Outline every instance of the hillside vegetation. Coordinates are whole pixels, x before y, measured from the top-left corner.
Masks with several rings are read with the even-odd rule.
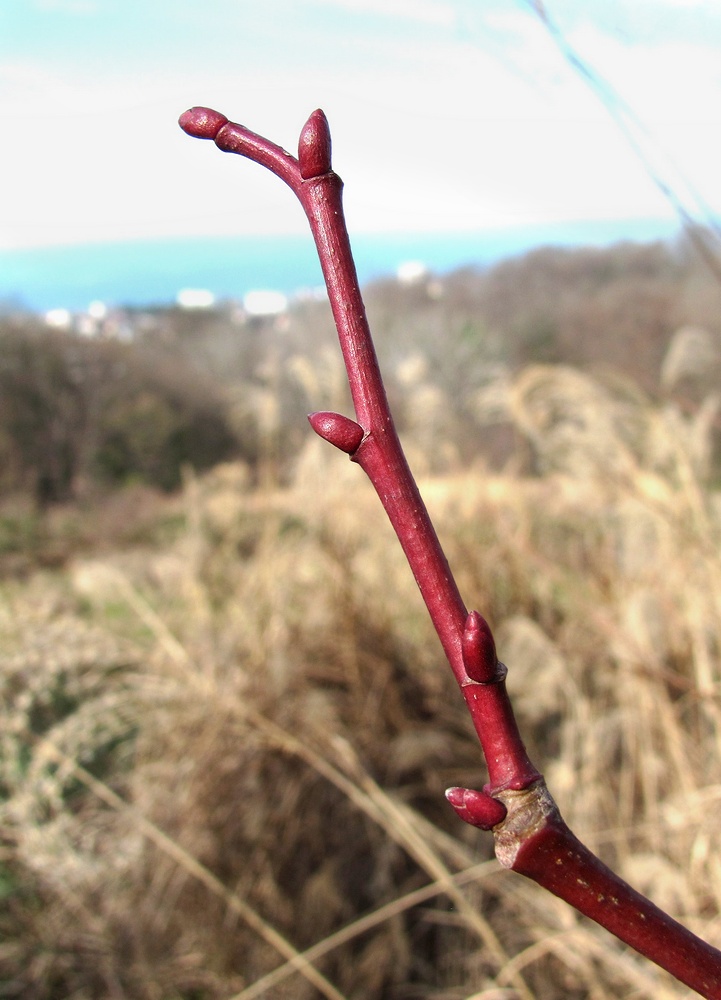
[[[558,900],[496,865],[490,837],[459,823],[442,797],[449,784],[480,787],[484,779],[477,742],[399,547],[361,471],[309,432],[308,409],[348,409],[342,365],[324,304],[304,303],[279,320],[252,322],[233,313],[161,311],[144,317],[131,344],[83,341],[20,319],[6,324],[7,344],[25,344],[30,400],[47,407],[36,425],[6,415],[27,412],[3,395],[0,425],[7,462],[0,522],[0,830],[0,994],[8,997],[157,1000],[249,1000],[253,997],[367,1000],[682,997],[685,991]],[[718,450],[719,291],[682,250],[657,247],[578,252],[546,250],[480,274],[467,272],[406,287],[388,281],[368,289],[368,306],[409,456],[468,605],[484,611],[494,628],[522,731],[568,822],[583,839],[628,880],[717,946],[721,944],[721,585]],[[73,470],[42,489],[33,444],[42,432],[47,459],[64,440]],[[111,430],[141,444],[122,472],[101,461]],[[167,427],[187,427],[173,453]]]

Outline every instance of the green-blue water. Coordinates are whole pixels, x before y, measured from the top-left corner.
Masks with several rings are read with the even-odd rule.
[[[220,298],[239,298],[252,289],[273,289],[291,295],[301,290],[321,286],[322,278],[310,234],[289,236],[178,239],[0,251],[0,309],[22,308],[42,312],[55,308],[83,311],[93,299],[111,306],[163,305],[174,301],[179,290],[190,287],[207,289]],[[672,237],[678,228],[671,220],[627,220],[511,228],[473,233],[386,235],[357,235],[352,241],[361,283],[394,273],[400,264],[411,259],[423,262],[431,271],[442,274],[464,265],[485,266],[541,245],[605,245],[621,239],[647,241]]]

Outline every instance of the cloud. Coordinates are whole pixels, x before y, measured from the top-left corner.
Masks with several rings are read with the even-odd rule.
[[[169,18],[175,42],[137,52],[132,32],[120,44],[102,20],[85,19],[86,38],[73,18],[67,44],[56,44],[48,57],[38,49],[0,61],[0,131],[18,137],[3,164],[5,188],[18,193],[4,209],[1,239],[8,245],[176,234],[305,231],[305,220],[287,191],[257,166],[217,153],[210,144],[189,141],[176,126],[178,114],[193,104],[208,104],[292,150],[305,117],[320,104],[330,117],[336,167],[347,183],[346,202],[354,231],[472,228],[533,219],[661,214],[665,206],[603,107],[569,67],[536,17],[505,4],[431,0],[304,0],[285,20],[266,10],[218,32],[228,10],[216,3],[217,25]],[[708,122],[721,106],[721,68],[710,41],[697,46],[677,38],[664,45],[640,45],[576,22],[570,40],[649,125],[667,111],[665,139],[712,202],[720,192],[721,152]],[[35,0],[79,11],[94,6],[79,0]]]
[[[449,3],[437,2],[433,0],[320,0],[321,3],[355,13],[379,15],[388,18],[405,19],[427,24],[449,27],[455,23],[456,17],[453,5]]]
[[[33,0],[33,6],[38,10],[42,12],[48,12],[72,15],[90,15],[98,13],[99,9],[99,3],[95,0]]]

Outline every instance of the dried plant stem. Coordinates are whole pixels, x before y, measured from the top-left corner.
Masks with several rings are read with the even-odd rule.
[[[282,935],[235,893],[231,891],[205,866],[173,839],[103,782],[96,778],[48,739],[35,737],[34,742],[50,759],[60,762],[84,785],[105,804],[118,811],[131,815],[135,827],[153,844],[211,892],[222,899],[230,911],[236,914],[256,933],[279,953],[291,967],[300,973],[328,1000],[348,1000],[312,963],[313,959],[303,955]]]
[[[209,109],[195,108],[181,115],[180,126],[190,135],[213,140],[222,151],[238,153],[267,167],[292,188],[306,212],[317,248],[342,349],[357,419],[334,413],[315,413],[309,418],[314,430],[357,462],[370,478],[395,530],[413,572],[450,665],[466,701],[487,762],[489,781],[482,792],[454,787],[446,792],[450,803],[462,819],[483,829],[493,829],[497,856],[504,866],[526,875],[586,914],[703,996],[721,1000],[721,953],[680,925],[627,885],[580,843],[565,824],[538,771],[530,761],[520,737],[505,687],[506,668],[498,662],[491,630],[478,612],[468,613],[404,455],[393,423],[361,295],[342,208],[342,181],[332,170],[330,134],[324,112],[314,111],[301,132],[297,159],[276,145]]]
[[[439,854],[418,831],[417,818],[382,789],[367,773],[349,745],[336,739],[336,749],[343,765],[343,771],[306,742],[247,705],[236,705],[236,709],[243,720],[263,734],[269,743],[286,753],[297,757],[346,796],[353,805],[372,820],[417,863],[446,895],[466,921],[499,969],[509,968],[511,961],[490,924],[470,903],[462,891],[456,876],[448,868]],[[186,678],[197,690],[199,696],[207,697],[212,690],[212,683],[198,673],[188,652],[163,621],[120,571],[113,570],[113,580],[127,603],[154,635],[161,648],[185,674]],[[532,995],[521,974],[512,970],[508,977],[523,1000],[532,1000]],[[281,951],[287,959],[286,965],[296,971],[301,968],[295,952],[290,959]],[[233,895],[232,900],[249,909],[246,904]],[[253,929],[259,929],[248,920]]]
[[[337,948],[411,908],[419,905],[445,893],[447,889],[446,882],[436,881],[399,897],[343,927],[300,954],[309,961],[315,961]],[[290,962],[286,962],[240,992],[228,1000],[254,1000],[284,980],[296,970]],[[452,884],[459,888],[482,880],[484,876],[497,872],[495,861],[485,861],[477,864],[452,876]]]

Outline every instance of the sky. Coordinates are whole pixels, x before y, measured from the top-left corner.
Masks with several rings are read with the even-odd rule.
[[[292,151],[307,115],[322,106],[331,122],[334,166],[345,182],[345,204],[351,232],[475,231],[502,226],[573,220],[670,217],[674,212],[605,105],[570,65],[530,0],[57,0],[0,0],[0,249],[153,238],[303,232],[307,225],[288,188],[260,167],[182,134],[177,116],[193,104],[213,107]],[[721,212],[721,3],[717,0],[548,0],[544,8],[575,53],[623,100],[658,170],[678,190],[689,189],[716,213]]]

